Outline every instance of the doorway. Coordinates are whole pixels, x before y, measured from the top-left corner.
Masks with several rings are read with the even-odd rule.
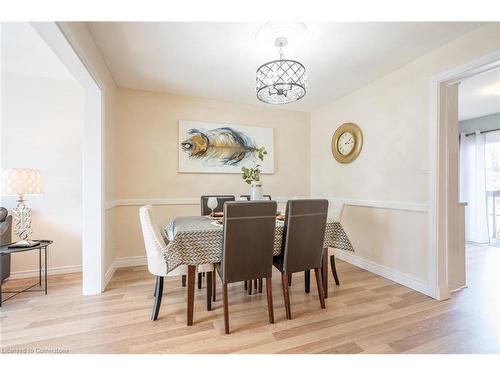
[[[488,283],[487,275],[491,275],[491,265],[498,262],[500,251],[500,67],[463,79],[459,85],[458,106],[459,119],[458,124],[460,151],[460,202],[465,203],[465,228],[464,232],[465,244],[465,269],[464,286],[471,285],[475,288],[486,288]]]
[[[430,172],[429,181],[429,259],[429,294],[440,300],[450,298],[450,292],[466,285],[465,273],[465,206],[460,204],[459,145],[459,130],[458,126],[459,118],[459,85],[467,79],[500,68],[500,50],[472,62],[439,75],[432,80],[429,88],[431,108],[429,126],[429,168]]]
[[[55,57],[66,69],[68,73],[81,89],[82,112],[81,150],[80,154],[81,160],[80,167],[74,170],[80,178],[80,208],[79,219],[81,223],[81,253],[82,293],[86,295],[101,293],[105,286],[103,264],[104,233],[103,224],[104,211],[103,196],[103,152],[102,147],[103,135],[103,116],[102,87],[87,68],[88,62],[84,63],[85,53],[81,49],[74,51],[79,48],[78,36],[72,35],[68,29],[53,22],[37,22],[28,24],[51,51]],[[53,227],[52,232],[57,231],[61,227]],[[57,134],[52,134],[53,139],[57,139]],[[31,134],[26,134],[27,138]]]
[[[84,52],[77,53],[69,41],[75,39],[68,30],[53,22],[37,22],[30,23],[84,89],[84,118],[82,156],[82,261],[82,293],[88,295],[101,293],[105,288],[103,260],[104,237],[103,220],[104,215],[103,198],[103,152],[102,148],[103,138],[103,116],[102,85],[89,70],[83,58]]]

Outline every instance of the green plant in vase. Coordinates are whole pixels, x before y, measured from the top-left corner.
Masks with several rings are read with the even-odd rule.
[[[262,183],[260,180],[261,168],[260,170],[261,165],[259,162],[263,161],[265,156],[267,152],[264,147],[260,147],[255,151],[253,159],[253,166],[249,168],[247,167],[241,167],[243,180],[248,184],[252,185],[251,199],[262,199]]]

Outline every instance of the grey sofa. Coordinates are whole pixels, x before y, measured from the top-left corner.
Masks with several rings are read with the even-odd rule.
[[[12,228],[12,216],[8,214],[8,210],[0,206],[0,245],[8,244],[12,242],[11,236]],[[2,257],[1,262],[2,266],[0,270],[0,282],[1,282],[10,276],[10,254],[4,254],[0,256]]]

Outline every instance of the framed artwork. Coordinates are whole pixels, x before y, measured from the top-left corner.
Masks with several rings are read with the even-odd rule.
[[[180,120],[178,130],[178,170],[182,173],[241,173],[241,167],[252,167],[257,157],[257,150],[263,146],[267,152],[264,161],[260,162],[262,173],[267,174],[274,173],[273,128],[223,124]]]

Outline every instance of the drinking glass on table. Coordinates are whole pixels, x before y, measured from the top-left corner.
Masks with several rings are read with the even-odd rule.
[[[218,204],[218,201],[216,197],[209,197],[207,203],[208,209],[209,207],[212,211],[212,215],[211,213],[212,219],[214,216],[214,209],[217,208]]]

